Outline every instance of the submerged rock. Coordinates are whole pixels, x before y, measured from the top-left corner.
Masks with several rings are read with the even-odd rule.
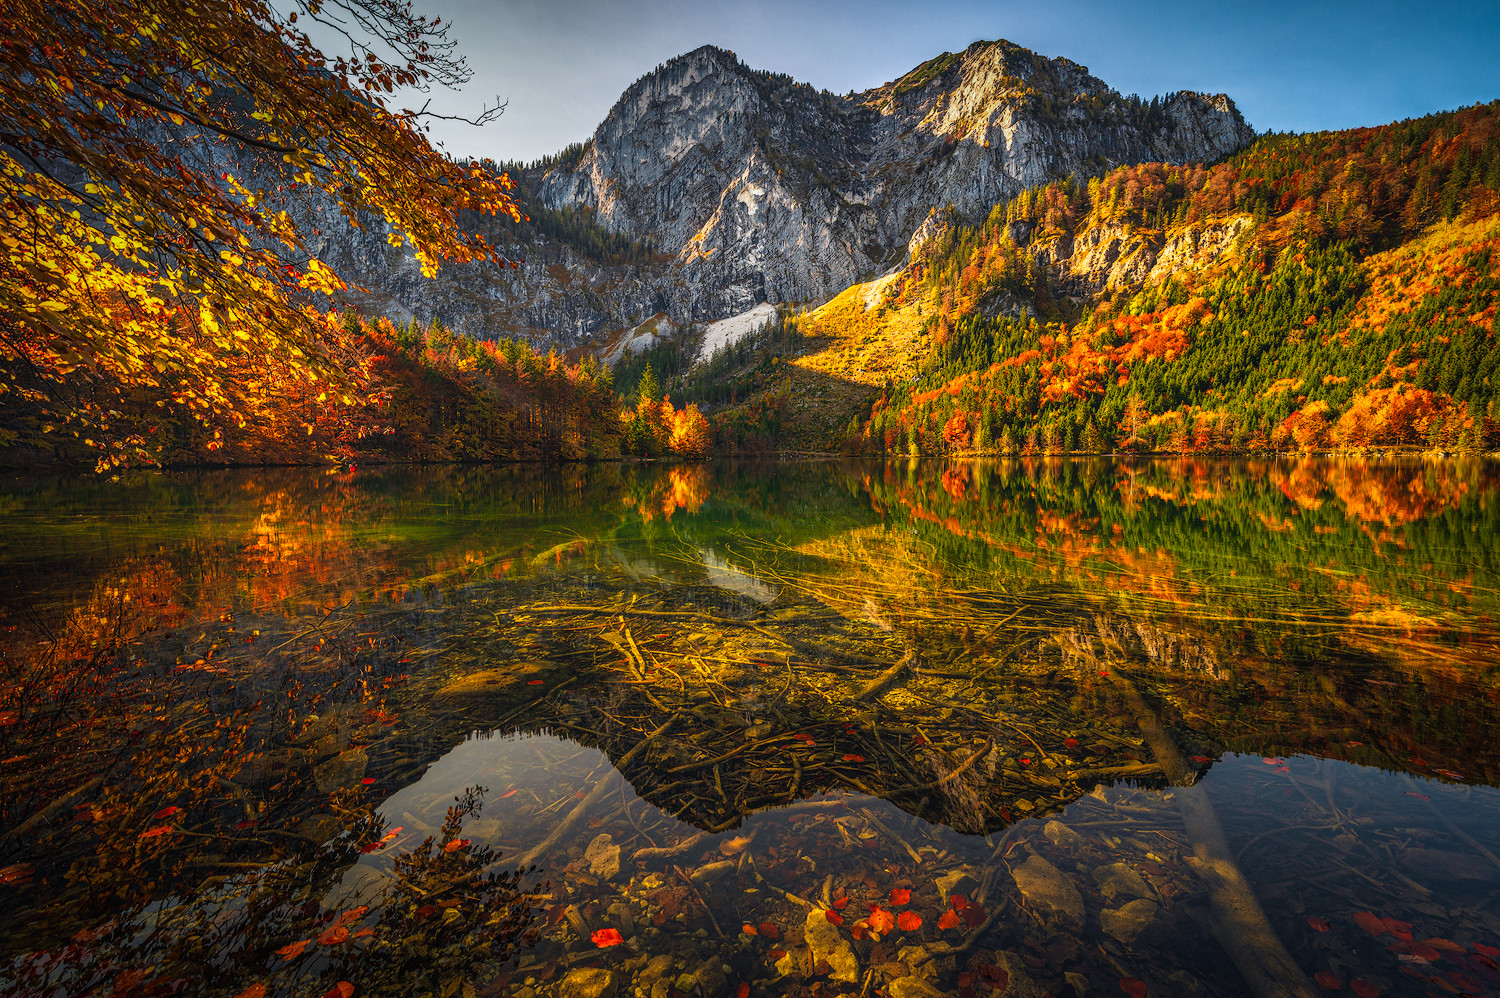
[[[1104,932],[1126,945],[1132,944],[1148,929],[1154,924],[1160,907],[1153,901],[1145,898],[1138,898],[1113,909],[1106,909],[1100,912],[1100,924]]]
[[[598,835],[591,841],[585,851],[584,856],[589,865],[589,873],[604,880],[611,880],[620,872],[620,846],[614,843],[612,835],[606,832]]]
[[[1102,866],[1094,870],[1094,877],[1099,887],[1100,892],[1107,900],[1141,898],[1151,898],[1153,893],[1144,878],[1127,864],[1118,862]]]
[[[343,752],[314,768],[314,781],[319,791],[329,793],[358,785],[364,776],[368,765],[368,757],[365,749],[361,747]]]
[[[921,977],[909,976],[892,980],[888,986],[889,994],[894,998],[946,998],[948,992],[943,991]]]
[[[1048,919],[1066,922],[1075,927],[1081,926],[1084,918],[1084,907],[1081,895],[1069,877],[1043,858],[1034,855],[1012,871],[1018,887],[1029,903]]]
[[[935,879],[935,884],[939,890],[942,905],[946,906],[950,903],[950,899],[955,893],[969,898],[979,885],[964,869],[958,869]]]
[[[558,990],[559,998],[614,998],[618,990],[618,983],[612,971],[600,968],[571,970],[560,984]]]
[[[819,908],[808,912],[805,925],[805,939],[815,963],[821,960],[826,961],[830,968],[830,976],[835,980],[853,983],[859,980],[859,962],[850,942],[839,928],[828,921],[825,912]]]
[[[1082,842],[1082,836],[1059,821],[1051,820],[1046,823],[1043,829],[1044,834],[1056,847],[1068,849],[1078,847]]]

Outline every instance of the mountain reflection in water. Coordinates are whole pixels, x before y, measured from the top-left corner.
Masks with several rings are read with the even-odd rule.
[[[216,472],[144,476],[120,482],[10,480],[4,494],[0,703],[0,932],[6,993],[35,994],[397,994],[786,994],[1258,994],[1348,988],[1359,994],[1500,994],[1500,768],[1495,737],[1500,529],[1493,464],[1314,461],[980,463]],[[1252,918],[1225,900],[1236,889],[1251,899]]]

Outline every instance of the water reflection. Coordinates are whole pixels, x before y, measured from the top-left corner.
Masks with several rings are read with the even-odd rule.
[[[0,808],[0,938],[10,993],[335,993],[345,980],[363,992],[495,994],[602,983],[639,992],[976,993],[1246,993],[1253,961],[1283,954],[1289,981],[1377,993],[1498,992],[1496,653],[1496,473],[1486,463],[1090,462],[528,469],[399,469],[338,475],[298,472],[163,475],[113,483],[12,482],[4,502]],[[1265,916],[1236,922],[1206,865],[1223,864]]]

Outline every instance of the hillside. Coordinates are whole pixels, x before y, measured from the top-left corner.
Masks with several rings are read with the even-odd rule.
[[[797,334],[785,348],[790,386],[840,384],[838,397],[792,446],[831,446],[850,428],[857,450],[927,454],[971,451],[1375,447],[1494,447],[1500,349],[1494,332],[1500,298],[1500,103],[1374,128],[1310,135],[1269,136],[1211,166],[1138,165],[1118,168],[1097,179],[1052,181],[998,203],[978,226],[954,214],[936,217],[917,235],[905,265],[786,320]],[[866,408],[849,408],[864,387]]]

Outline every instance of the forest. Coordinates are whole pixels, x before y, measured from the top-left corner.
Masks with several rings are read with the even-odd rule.
[[[1500,135],[1500,102],[1381,127],[1312,135],[1271,136],[1213,166],[1126,166],[1085,182],[1069,179],[1022,192],[978,226],[950,225],[923,247],[883,302],[889,313],[917,311],[930,347],[912,380],[886,386],[850,434],[855,449],[918,454],[970,452],[1239,451],[1388,447],[1477,452],[1496,447],[1500,397],[1490,375],[1500,369],[1494,319],[1500,299]],[[1131,284],[1107,285],[1081,306],[1071,304],[1065,275],[1037,263],[1036,248],[1077,245],[1099,235],[1160,247],[1228,223],[1240,231],[1227,253]],[[874,314],[856,320],[878,327]]]

